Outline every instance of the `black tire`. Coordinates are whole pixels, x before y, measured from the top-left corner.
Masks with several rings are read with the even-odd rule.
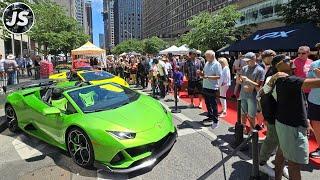
[[[69,130],[67,134],[66,143],[68,151],[70,155],[74,162],[80,166],[85,168],[89,168],[93,166],[94,160],[94,153],[92,144],[88,136],[82,129],[74,127]]]
[[[14,108],[10,105],[9,104],[5,106],[5,114],[6,118],[7,126],[10,131],[15,133],[19,131],[18,122],[18,121]]]

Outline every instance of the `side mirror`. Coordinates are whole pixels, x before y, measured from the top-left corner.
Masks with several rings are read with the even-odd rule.
[[[51,107],[43,109],[42,114],[46,116],[47,115],[49,115],[60,114],[61,112],[58,108],[54,107]]]

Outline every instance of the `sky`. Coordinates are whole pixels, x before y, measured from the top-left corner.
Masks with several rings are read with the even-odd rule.
[[[103,0],[92,0],[92,11],[93,29],[93,43],[97,46],[99,46],[99,33],[100,33],[104,34],[104,30],[103,27],[104,27],[102,14],[101,14],[103,10]]]

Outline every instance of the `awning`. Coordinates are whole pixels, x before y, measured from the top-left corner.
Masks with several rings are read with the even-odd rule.
[[[320,42],[320,28],[310,23],[306,23],[304,24],[300,24],[269,29],[261,30],[257,31],[247,38],[243,40],[237,42],[228,47],[219,50],[219,52],[227,51],[238,52],[259,51],[263,50],[270,49],[277,51],[297,51],[298,47],[304,45],[308,46],[312,49],[315,49],[315,45]]]
[[[82,46],[76,49],[71,51],[72,55],[98,55],[105,54],[106,52],[105,50],[100,48],[96,46],[90,42],[89,41]]]

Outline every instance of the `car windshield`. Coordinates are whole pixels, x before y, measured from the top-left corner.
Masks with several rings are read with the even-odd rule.
[[[97,71],[95,72],[84,72],[79,74],[85,79],[85,81],[101,80],[105,79],[109,79],[115,76],[110,73],[103,71]]]
[[[101,111],[113,109],[120,107],[135,101],[139,98],[140,94],[139,94],[134,91],[130,89],[117,84],[106,84],[94,86],[90,86],[68,92],[69,95],[80,108],[84,113],[88,113]]]

